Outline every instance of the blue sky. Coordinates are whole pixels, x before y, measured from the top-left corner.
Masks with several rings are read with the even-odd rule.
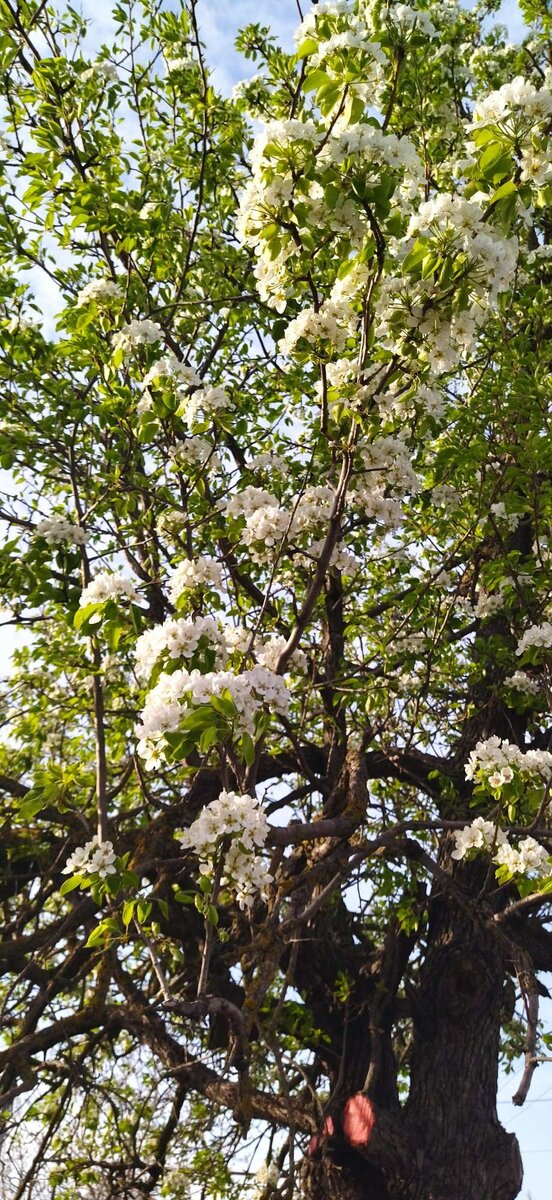
[[[268,25],[286,48],[291,48],[293,31],[298,19],[297,0],[199,0],[199,13],[202,33],[208,48],[208,58],[215,71],[215,83],[223,92],[228,93],[235,82],[252,74],[255,66],[236,55],[233,44],[237,30],[252,21]],[[521,1067],[512,1075],[501,1078],[499,1086],[499,1117],[506,1128],[516,1133],[520,1141],[525,1169],[525,1177],[522,1200],[549,1200],[551,1191],[549,1177],[552,1167],[552,1140],[549,1132],[552,1115],[552,1064],[543,1064],[536,1073],[528,1100],[522,1109],[515,1109],[510,1102],[521,1073]],[[82,7],[85,15],[94,21],[94,42],[110,44],[112,37],[110,3],[105,0],[83,0]],[[519,37],[523,28],[516,0],[504,0],[499,19],[508,26],[512,41]],[[552,1002],[545,1002],[542,1013],[548,1027],[552,1029]],[[47,295],[40,296],[41,307],[46,310]],[[308,0],[301,0],[304,13],[310,8]]]

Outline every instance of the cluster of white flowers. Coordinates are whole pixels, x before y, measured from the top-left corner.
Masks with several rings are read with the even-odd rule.
[[[85,545],[89,539],[86,530],[65,518],[53,517],[47,517],[38,522],[34,531],[35,536],[43,537],[50,545],[68,543],[74,545]]]
[[[461,502],[461,498],[456,488],[451,485],[445,484],[436,484],[432,490],[432,499],[434,504],[443,507],[447,507],[454,508],[458,507]]]
[[[455,831],[454,835],[456,844],[451,854],[451,859],[460,860],[472,849],[486,849],[503,844],[506,840],[506,836],[493,822],[487,821],[481,817],[477,817],[470,825],[466,825],[463,829]]]
[[[321,524],[325,525],[330,517],[335,499],[334,489],[326,485],[317,485],[306,488],[303,494],[293,501],[294,510],[293,527],[298,531],[316,528]]]
[[[500,501],[490,505],[490,513],[494,516],[496,520],[504,523],[512,531],[517,528],[520,520],[520,514],[516,513],[508,513],[504,502]]]
[[[333,489],[324,485],[310,487],[297,497],[292,497],[287,508],[282,506],[274,495],[260,488],[248,486],[230,498],[224,505],[225,513],[232,518],[244,517],[246,524],[240,535],[242,543],[247,546],[254,561],[261,563],[269,561],[273,558],[275,549],[286,537],[297,536],[327,525],[335,499]]]
[[[267,85],[267,79],[265,75],[258,73],[246,79],[240,80],[232,87],[231,98],[234,100],[239,100],[245,98],[250,88],[256,85]]]
[[[217,469],[219,465],[218,455],[214,452],[213,445],[205,438],[200,435],[193,435],[176,443],[169,451],[169,455],[177,467],[190,467],[207,466],[212,470]]]
[[[538,149],[531,145],[523,148],[521,155],[521,180],[534,183],[538,187],[543,187],[552,180],[552,166],[549,147]]]
[[[357,574],[360,568],[360,564],[356,557],[349,551],[343,543],[337,543],[331,554],[329,566],[334,568],[346,576],[351,577]],[[321,553],[324,546],[324,539],[319,539],[309,543],[308,547],[299,558],[307,565],[311,565],[317,561]]]
[[[478,595],[474,609],[474,615],[479,619],[485,619],[493,615],[504,608],[505,599],[502,591],[500,590],[493,594],[487,593],[484,589],[480,589]]]
[[[215,867],[215,860],[220,847],[221,839],[232,839],[225,853],[222,885],[235,891],[241,909],[249,908],[257,895],[266,893],[266,889],[272,878],[262,857],[256,850],[263,848],[270,828],[265,815],[257,799],[249,795],[242,795],[229,791],[222,791],[217,799],[208,804],[189,828],[179,836],[183,847],[193,851],[200,860],[200,870],[202,874],[212,875]]]
[[[407,176],[407,193],[416,194],[419,185],[423,178],[423,166],[413,143],[404,135],[400,137],[392,133],[385,133],[375,126],[364,124],[353,124],[342,130],[335,129],[320,153],[320,161],[340,165],[351,159],[357,169],[360,161],[376,179],[383,165]]]
[[[527,262],[530,264],[544,260],[545,261],[552,258],[552,244],[540,244],[527,255]]]
[[[183,400],[179,408],[178,413],[188,424],[192,424],[199,414],[210,416],[215,412],[227,409],[231,402],[227,392],[221,387],[198,388]]]
[[[225,625],[224,632],[227,647],[230,654],[235,652],[241,655],[247,653],[253,655],[260,665],[269,668],[271,672],[275,670],[281,653],[286,646],[286,637],[275,635],[261,640],[253,635],[251,630],[242,625]],[[302,650],[296,648],[293,652],[289,661],[287,671],[302,672],[308,665],[308,659]]]
[[[511,127],[518,133],[520,126],[532,125],[536,122],[547,120],[552,113],[552,94],[547,87],[537,88],[521,76],[517,76],[510,82],[478,101],[474,107],[474,127],[491,124],[498,124],[502,126]]]
[[[350,6],[348,0],[319,0],[316,7],[313,7],[311,11],[307,13],[303,20],[296,28],[294,32],[294,41],[299,46],[305,38],[316,32],[317,17],[326,16],[338,16],[343,15],[352,16],[352,11]]]
[[[514,771],[518,771],[522,776],[539,776],[548,781],[552,776],[552,753],[539,750],[522,751],[517,745],[511,743],[506,739],[502,740],[495,735],[483,741],[479,741],[471,752],[465,768],[466,779],[471,780],[476,777],[489,783],[490,787],[498,787],[505,783],[511,782],[514,776]]]
[[[275,547],[280,544],[290,530],[292,517],[279,503],[274,495],[262,489],[250,485],[231,497],[224,505],[225,514],[233,518],[245,517],[246,524],[241,534],[241,540],[249,549],[253,560],[261,563],[272,560]]]
[[[81,607],[93,604],[102,604],[109,600],[126,599],[137,604],[140,598],[131,581],[117,572],[103,572],[96,575],[82,591],[79,603]]]
[[[277,504],[273,504],[257,508],[246,516],[246,524],[241,535],[241,541],[249,549],[252,560],[260,564],[272,561],[276,549],[291,531],[292,517],[288,511]]]
[[[440,421],[446,411],[446,402],[442,392],[423,384],[419,385],[414,392],[410,387],[405,393],[400,381],[396,381],[383,393],[377,395],[378,385],[375,380],[371,385],[375,396],[379,411],[384,419],[415,416],[417,407],[421,408],[422,412]],[[360,388],[358,394],[358,398],[363,400],[366,389]]]
[[[525,874],[533,872],[542,875],[550,874],[550,857],[548,851],[532,837],[527,837],[520,842],[517,849],[512,846],[505,840],[500,844],[494,857],[495,864],[506,866],[511,874]]]
[[[316,67],[335,54],[352,49],[360,50],[374,60],[376,64],[384,65],[387,61],[386,57],[381,48],[376,42],[368,40],[364,32],[350,28],[342,32],[334,33],[328,38],[319,42],[318,49],[309,56],[309,67]]]
[[[365,517],[373,520],[387,530],[397,530],[402,523],[404,514],[401,505],[396,499],[385,496],[383,487],[367,486],[357,481],[350,490],[350,500]]]
[[[505,678],[505,685],[528,695],[540,695],[541,688],[537,680],[533,679],[525,671],[517,670],[512,675]]]
[[[156,522],[156,529],[159,534],[163,536],[178,537],[181,532],[186,526],[188,522],[188,518],[186,514],[176,509],[167,509],[160,514]]]
[[[407,494],[416,494],[420,491],[421,483],[411,464],[411,452],[401,438],[388,436],[376,439],[369,444],[362,445],[360,449],[361,471],[369,477],[370,484],[376,489],[385,487],[392,495],[399,496]]]
[[[163,623],[145,631],[138,639],[135,647],[136,671],[139,677],[147,679],[160,658],[165,657],[173,660],[182,658],[191,660],[203,649],[203,658],[208,651],[215,657],[212,666],[223,667],[227,660],[227,651],[223,633],[214,618],[199,616],[189,620],[182,618],[169,618]]]
[[[533,647],[552,648],[552,622],[546,621],[539,625],[532,625],[522,636],[518,643],[516,650],[516,655],[521,656],[528,648]]]
[[[108,278],[99,278],[91,281],[80,290],[77,297],[77,307],[81,307],[91,302],[99,304],[108,304],[113,300],[121,299],[123,295],[122,289],[118,283]]]
[[[195,60],[192,54],[172,58],[166,57],[165,60],[167,74],[170,74],[179,71],[188,69],[196,65]]]
[[[201,556],[194,560],[187,559],[182,561],[171,575],[168,585],[168,592],[171,602],[175,605],[183,593],[196,587],[205,585],[220,592],[225,590],[223,582],[221,565],[214,559],[208,556]]]
[[[470,824],[455,832],[455,848],[451,854],[452,859],[461,860],[472,850],[480,850],[493,851],[493,860],[497,866],[506,866],[511,874],[525,874],[533,872],[542,875],[550,874],[551,865],[548,851],[530,836],[522,840],[517,849],[509,843],[504,832],[492,822],[479,817]]]
[[[272,451],[267,451],[258,454],[251,458],[247,464],[248,471],[269,470],[281,474],[285,473],[289,467],[286,459]]]
[[[116,82],[119,78],[118,70],[115,65],[104,60],[97,60],[81,74],[81,79],[85,82],[93,78],[98,77],[102,78],[108,82]]]
[[[137,346],[152,344],[161,341],[164,335],[161,327],[155,322],[149,319],[134,320],[123,326],[121,330],[116,332],[112,342],[114,349],[121,348],[127,357]]]
[[[39,332],[39,325],[36,319],[31,320],[24,318],[20,313],[11,318],[7,325],[7,331],[11,333],[28,331]]]
[[[241,491],[233,495],[224,505],[224,510],[227,516],[235,518],[243,516],[247,519],[252,512],[267,506],[278,507],[278,501],[276,497],[264,489],[258,488],[252,485],[248,485]]]
[[[312,307],[304,310],[289,323],[282,339],[278,343],[279,350],[286,355],[290,355],[302,339],[312,344],[321,339],[329,341],[339,352],[345,348],[348,338],[355,328],[357,323],[355,315],[346,301],[325,300],[317,312]]]
[[[275,670],[280,656],[286,645],[287,639],[282,636],[274,636],[255,646],[255,657],[261,665],[271,670]],[[305,670],[308,664],[307,655],[297,647],[292,654],[287,667],[287,671],[300,672]]]
[[[359,452],[360,464],[350,490],[351,503],[366,517],[389,530],[397,529],[403,520],[403,510],[398,498],[419,493],[420,481],[410,462],[410,452],[402,439],[393,437],[382,437],[367,445],[361,447]]]
[[[481,194],[481,204],[472,199],[468,200],[461,196],[443,193],[421,204],[417,213],[411,218],[407,233],[408,238],[416,235],[436,239],[441,249],[450,249],[454,252],[464,251],[473,262],[478,276],[493,299],[509,286],[517,263],[518,247],[517,239],[505,237],[486,223],[484,207],[489,198]],[[466,329],[466,334],[463,340],[469,344],[468,335],[474,331]],[[475,314],[471,314],[472,320],[476,320]]]
[[[255,1191],[251,1200],[265,1200],[267,1189],[271,1187],[275,1189],[280,1178],[280,1170],[276,1162],[272,1162],[270,1165],[265,1163],[255,1175]]]
[[[368,181],[377,186],[383,165],[395,173],[403,198],[417,194],[423,180],[423,167],[413,145],[407,138],[384,132],[370,124],[359,123],[343,128],[341,121],[335,121],[329,136],[323,124],[319,127],[311,120],[295,120],[269,123],[255,141],[251,155],[253,174],[241,197],[238,227],[239,237],[256,251],[255,271],[259,295],[271,306],[282,312],[292,288],[291,270],[302,251],[300,241],[288,231],[296,185],[295,171],[300,178],[307,172],[307,165],[316,157],[326,166],[355,171],[361,168]],[[345,234],[353,246],[360,248],[370,231],[366,213],[343,184],[341,171],[336,173],[336,187],[329,204],[325,191],[318,182],[312,180],[307,189],[301,187],[301,207],[305,222],[315,231],[322,223],[338,237]],[[365,263],[358,263],[358,270],[351,279],[338,281],[322,315],[328,317],[319,331],[315,320],[314,330],[302,328],[308,315],[300,314],[298,327],[293,323],[284,340],[284,352],[302,336],[334,338],[339,349],[343,343],[344,332],[339,330],[340,320],[332,322],[330,305],[344,302],[345,298],[360,290],[368,274]],[[350,92],[374,101],[365,58],[365,83],[349,85]],[[265,236],[266,226],[278,229],[278,241]],[[371,45],[363,35],[361,41],[365,47]]]
[[[138,752],[145,758],[147,767],[151,768],[165,757],[164,734],[178,730],[181,721],[189,709],[209,704],[210,698],[229,693],[237,710],[234,722],[235,733],[254,735],[256,715],[263,709],[287,716],[289,705],[289,691],[281,678],[265,667],[256,666],[238,675],[230,671],[207,672],[179,670],[171,674],[163,673],[147,698],[142,715],[142,723],[137,730],[139,741]]]
[[[387,9],[388,20],[394,25],[401,28],[403,31],[416,29],[423,33],[428,37],[432,38],[437,36],[437,32],[427,13],[421,10],[402,3],[395,3]]]
[[[142,382],[142,387],[145,388],[162,378],[184,387],[198,387],[201,381],[195,370],[186,364],[179,361],[172,352],[169,352],[153,363]]]
[[[242,192],[236,228],[239,237],[246,244],[253,247],[257,256],[254,269],[259,293],[263,300],[280,312],[285,309],[287,293],[287,265],[290,255],[298,254],[298,248],[287,238],[278,256],[272,257],[267,248],[266,239],[262,236],[265,226],[276,218],[293,197],[294,187],[292,175],[288,167],[283,174],[275,172],[272,159],[264,161],[265,148],[276,146],[287,159],[291,159],[298,164],[305,161],[322,136],[313,121],[294,120],[269,122],[256,138],[251,153],[252,177]]]
[[[391,273],[382,281],[377,299],[375,328],[377,336],[392,353],[419,363],[426,361],[430,371],[429,382],[452,369],[476,344],[481,326],[495,309],[498,296],[510,286],[517,263],[518,245],[516,237],[506,238],[486,221],[488,197],[476,195],[468,202],[462,196],[443,194],[421,204],[418,212],[411,216],[406,238],[390,247],[397,260],[396,274]],[[465,276],[464,308],[452,311],[448,302],[443,303],[442,286],[433,274],[413,279],[406,257],[415,246],[415,236],[435,262],[440,258],[456,260],[460,256]]]
[[[82,847],[77,848],[69,857],[62,873],[67,875],[78,874],[99,874],[103,879],[107,875],[115,873],[116,869],[115,864],[116,857],[111,841],[102,841],[96,836]]]

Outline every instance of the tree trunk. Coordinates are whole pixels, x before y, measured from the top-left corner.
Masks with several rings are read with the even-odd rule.
[[[368,1095],[351,1099],[331,1121],[303,1169],[304,1200],[515,1200],[521,1188],[522,1170],[517,1139],[502,1128],[496,1114],[496,1098],[501,1017],[506,969],[503,944],[474,901],[465,906],[435,885],[430,905],[427,948],[412,1006],[413,1035],[408,1099],[400,1112],[381,1109]],[[487,869],[478,861],[454,867],[455,881],[469,880],[470,896],[478,896],[477,873]],[[372,1106],[373,1118],[365,1119]]]

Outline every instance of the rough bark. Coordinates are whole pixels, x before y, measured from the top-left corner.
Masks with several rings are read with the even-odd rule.
[[[508,972],[504,943],[496,934],[488,917],[473,901],[465,906],[436,884],[430,901],[427,946],[415,994],[410,997],[413,1029],[409,1097],[401,1108],[388,1109],[369,1097],[382,1094],[381,1084],[370,1088],[369,1079],[362,1094],[352,1097],[327,1119],[319,1138],[312,1141],[310,1156],[303,1169],[304,1200],[516,1200],[523,1178],[517,1139],[502,1128],[497,1118],[496,1097],[503,988]],[[471,895],[477,895],[479,864],[473,863],[454,868],[456,879],[468,883]]]

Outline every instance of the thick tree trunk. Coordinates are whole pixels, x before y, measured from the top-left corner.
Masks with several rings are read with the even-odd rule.
[[[467,908],[436,885],[430,905],[427,950],[412,1004],[413,1033],[409,1097],[402,1110],[391,1112],[373,1104],[374,1123],[364,1115],[371,1112],[369,1096],[351,1099],[333,1119],[304,1168],[304,1193],[306,1200],[515,1200],[521,1188],[522,1172],[517,1139],[502,1128],[495,1113],[501,1015],[506,968],[503,946],[488,920],[483,919],[475,901]],[[469,881],[468,895],[477,896],[480,863],[468,863],[454,870],[458,882]]]

